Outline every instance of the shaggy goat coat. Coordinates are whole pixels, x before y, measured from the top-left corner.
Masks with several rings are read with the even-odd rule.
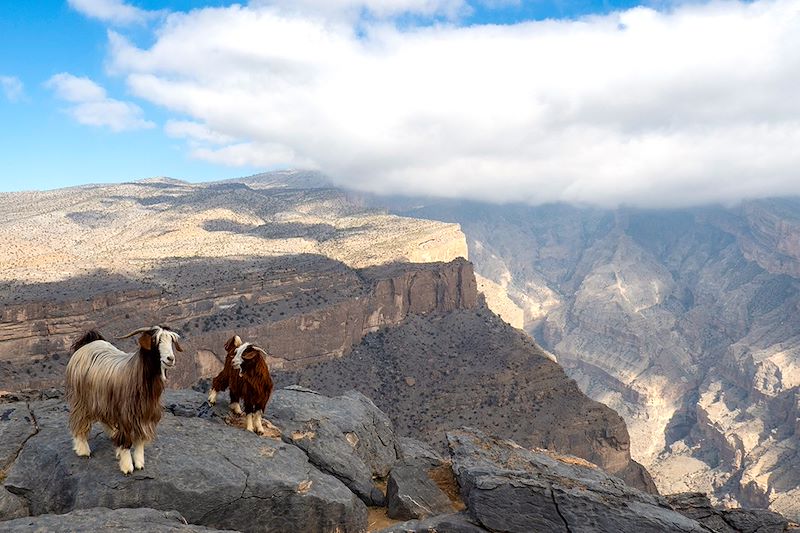
[[[273,391],[273,382],[261,350],[249,344],[243,344],[237,351],[233,364],[233,372],[236,373],[237,361],[240,366],[239,377],[239,392],[243,409],[246,414],[260,413],[264,411]]]
[[[162,416],[160,397],[164,388],[159,347],[149,333],[142,334],[139,350],[131,354],[123,352],[108,342],[96,331],[89,331],[72,346],[76,349],[66,368],[67,399],[70,406],[69,426],[73,435],[85,435],[90,431],[92,423],[98,421],[105,424],[116,447],[129,449],[136,443],[148,442],[154,440],[156,427]]]
[[[210,401],[213,403],[216,398],[216,393],[229,389],[230,401],[231,404],[238,404],[241,396],[240,389],[241,389],[239,372],[233,369],[233,359],[235,355],[236,349],[242,343],[238,336],[234,336],[227,341],[224,346],[227,353],[223,369],[212,381],[212,385],[211,390],[215,393]]]

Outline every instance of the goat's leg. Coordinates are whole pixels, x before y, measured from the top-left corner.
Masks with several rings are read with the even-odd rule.
[[[126,475],[130,474],[134,471],[134,467],[131,454],[131,448],[118,448],[119,464],[120,469],[122,473]]]
[[[255,431],[258,434],[264,436],[266,432],[263,426],[262,415],[262,411],[258,409],[253,415],[254,419]]]
[[[233,388],[229,391],[230,397],[230,403],[229,408],[234,414],[239,415],[243,414],[241,406],[239,402],[239,398],[238,393],[235,393]]]
[[[209,393],[208,398],[208,403],[213,406],[216,402],[217,392],[218,391],[213,388],[212,388]]]
[[[144,454],[144,441],[139,441],[134,443],[132,456],[134,468],[137,470],[143,469],[145,465]]]
[[[90,426],[85,432],[81,432],[77,434],[73,435],[73,449],[78,456],[86,457],[90,457],[91,453],[90,447],[88,441],[88,435],[90,430]]]
[[[89,457],[91,452],[88,442],[88,438],[91,428],[91,421],[84,419],[71,416],[70,421],[70,427],[73,438],[73,449],[78,456]]]
[[[252,432],[254,432],[253,419],[253,415],[252,413],[248,413],[247,415],[246,413],[246,430]]]

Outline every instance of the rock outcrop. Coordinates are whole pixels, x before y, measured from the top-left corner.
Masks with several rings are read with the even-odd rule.
[[[699,522],[714,532],[725,533],[780,533],[787,530],[789,525],[787,520],[780,514],[765,510],[725,509],[717,509],[712,506],[708,497],[701,493],[681,493],[667,496],[667,500],[674,509],[682,514]]]
[[[389,515],[400,516],[407,512],[421,519],[392,525],[385,532],[472,533],[491,531],[676,531],[733,533],[771,533],[785,530],[787,522],[767,511],[716,510],[701,495],[674,496],[675,512],[662,497],[638,491],[582,459],[542,450],[528,451],[517,444],[465,428],[448,431],[447,458],[420,441],[396,435],[388,418],[367,398],[354,391],[336,398],[298,387],[278,390],[267,413],[277,427],[274,439],[243,431],[240,418],[227,414],[224,398],[213,408],[204,401],[205,393],[192,390],[169,390],[163,398],[166,410],[155,441],[146,448],[146,467],[127,477],[119,472],[109,438],[97,429],[91,435],[92,458],[77,457],[71,449],[64,400],[53,393],[28,395],[0,405],[22,415],[4,422],[17,430],[6,434],[19,453],[12,459],[0,485],[0,531],[96,531],[123,527],[128,531],[215,531],[222,530],[309,533],[365,532],[381,509],[368,511],[361,499],[377,500],[372,492],[383,493],[380,481],[388,478],[387,497]],[[20,430],[31,426],[33,434]]]
[[[319,531],[358,532],[366,528],[366,509],[359,499],[337,479],[316,469],[300,448],[206,420],[166,414],[159,427],[157,440],[146,449],[146,468],[127,477],[120,474],[111,441],[97,429],[91,435],[92,458],[88,459],[74,455],[66,423],[66,407],[61,399],[30,403],[31,412],[36,414],[37,433],[23,443],[21,451],[3,481],[5,489],[26,501],[31,515],[67,513],[76,509],[142,507],[179,512],[189,523],[239,531]]]
[[[512,442],[489,437],[476,430],[464,429],[447,433],[454,466],[470,518],[488,530],[521,533],[536,531],[564,532],[588,530],[603,531],[664,531],[702,533],[708,531],[698,523],[674,511],[663,498],[635,490],[590,464],[573,457],[559,456],[526,450]]]
[[[310,461],[322,470],[337,477],[368,505],[385,506],[385,496],[375,484],[372,478],[385,478],[397,459],[393,426],[387,416],[362,394],[351,390],[343,396],[329,398],[311,390],[298,387],[290,387],[276,392],[270,402],[268,417],[281,431],[284,439],[306,452]]]
[[[177,511],[162,511],[145,508],[123,509],[93,508],[73,511],[65,514],[46,514],[33,517],[27,517],[0,523],[3,531],[10,533],[28,533],[35,531],[54,533],[65,533],[103,531],[123,531],[131,533],[151,533],[155,531],[166,533],[211,533],[223,531],[190,524]]]

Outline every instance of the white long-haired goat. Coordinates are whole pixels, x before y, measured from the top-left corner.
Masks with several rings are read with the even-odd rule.
[[[127,338],[140,334],[139,347],[134,353],[125,353],[108,342],[95,330],[87,332],[72,345],[73,354],[66,368],[67,397],[70,407],[69,423],[75,451],[79,456],[89,456],[91,452],[87,439],[93,422],[102,422],[116,447],[120,470],[126,475],[144,467],[144,445],[154,439],[156,427],[162,416],[160,400],[166,379],[166,369],[175,366],[174,350],[183,351],[178,343],[179,335],[165,326],[154,326],[138,329],[120,338]]]

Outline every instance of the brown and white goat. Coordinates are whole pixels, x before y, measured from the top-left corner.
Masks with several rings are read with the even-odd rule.
[[[246,429],[261,434],[265,432],[262,422],[262,415],[273,391],[273,384],[265,358],[267,354],[265,350],[250,343],[244,343],[237,335],[226,341],[225,348],[228,353],[223,370],[214,378],[208,400],[211,405],[215,404],[217,392],[230,388],[231,408],[235,413],[239,406],[239,401],[246,417]]]
[[[138,329],[119,338],[124,339],[139,334],[139,347],[134,353],[125,353],[108,342],[95,330],[87,332],[72,345],[73,354],[66,368],[67,397],[70,407],[69,423],[75,451],[79,456],[90,456],[91,451],[87,439],[93,422],[102,422],[115,445],[120,469],[125,475],[144,467],[144,445],[154,439],[156,427],[162,416],[160,400],[166,379],[166,369],[175,366],[175,351],[183,351],[178,343],[179,335],[165,326],[154,326]]]

